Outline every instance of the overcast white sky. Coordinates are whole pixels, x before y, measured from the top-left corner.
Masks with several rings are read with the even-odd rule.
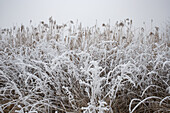
[[[112,23],[118,20],[122,20],[127,18],[131,18],[136,24],[140,24],[144,21],[149,21],[153,18],[156,23],[166,20],[170,17],[170,0],[0,0],[0,27],[10,27],[17,24],[18,25],[22,24],[27,25],[29,24],[29,20],[32,20],[34,24],[38,24],[41,20],[48,21],[48,19],[51,15],[59,24],[64,23],[68,21],[69,20],[74,20],[79,19],[85,26],[94,25],[97,18],[99,24],[100,23],[106,23],[110,19]]]

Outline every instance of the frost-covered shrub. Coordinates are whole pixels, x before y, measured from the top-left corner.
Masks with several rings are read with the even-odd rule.
[[[142,27],[137,30],[133,28],[132,20],[127,19],[121,22],[117,22],[113,27],[109,24],[104,24],[100,27],[96,25],[93,27],[83,27],[81,23],[71,21],[66,24],[59,25],[50,17],[48,25],[42,21],[38,26],[31,25],[27,27],[23,26],[10,28],[11,29],[1,29],[0,38],[0,112],[4,113],[9,112],[14,112],[21,113],[25,112],[30,113],[36,113],[73,112],[97,113],[133,112],[168,112],[170,105],[169,103],[170,99],[169,95],[170,93],[170,54],[169,56],[170,38],[169,25],[167,25],[163,32],[157,27],[153,28],[148,32]]]

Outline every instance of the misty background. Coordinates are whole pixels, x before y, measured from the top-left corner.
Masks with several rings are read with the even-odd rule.
[[[113,24],[117,21],[123,20],[127,18],[133,19],[133,23],[137,26],[141,26],[142,25],[144,21],[149,25],[152,18],[154,20],[154,24],[158,26],[167,22],[167,20],[170,20],[170,0],[0,0],[0,28],[8,27],[12,27],[14,25],[21,25],[19,24],[29,25],[31,19],[34,25],[38,25],[40,21],[43,21],[48,22],[48,19],[51,15],[55,21],[56,20],[58,24],[66,23],[67,21],[72,20],[75,22],[78,18],[78,21],[83,23],[83,26],[91,26],[95,24],[97,18],[99,26],[103,23],[107,23],[110,18],[111,24]]]

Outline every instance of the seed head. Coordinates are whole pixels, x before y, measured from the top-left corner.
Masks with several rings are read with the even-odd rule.
[[[160,30],[159,29],[159,27],[155,27],[156,31]]]
[[[122,39],[126,39],[125,35],[124,37],[123,35]]]
[[[102,26],[105,27],[106,26],[103,22]]]
[[[127,18],[126,21],[129,21],[129,18]]]
[[[54,26],[56,23],[56,19],[54,22]]]
[[[149,35],[151,36],[155,34],[153,32],[152,33],[151,31]]]
[[[24,29],[24,25],[21,25],[21,33]]]
[[[75,24],[74,23],[71,19],[70,22],[71,24]]]
[[[40,23],[44,25],[44,21],[40,21],[42,22]]]
[[[122,22],[120,23],[119,24],[120,27],[124,27],[124,25]]]
[[[144,32],[144,28],[142,26],[141,31]]]
[[[130,24],[132,24],[132,20],[130,20]]]

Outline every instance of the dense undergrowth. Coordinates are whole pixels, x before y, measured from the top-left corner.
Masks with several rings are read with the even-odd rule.
[[[66,24],[58,25],[51,17],[49,20],[49,24],[47,24],[42,21],[38,26],[33,26],[30,22],[30,26],[26,27],[22,25],[19,27],[14,26],[13,28],[7,29],[1,29],[0,38],[0,112],[5,113],[21,113],[25,112],[30,113],[52,113],[56,112],[61,113],[82,113],[80,112],[89,113],[135,113],[170,112],[170,49],[170,27],[168,24],[162,33],[158,27],[153,27],[147,32],[143,26],[135,31],[132,25],[132,20],[127,19],[114,25],[104,24],[100,28],[96,25],[92,27],[82,27],[81,23],[71,21]]]

